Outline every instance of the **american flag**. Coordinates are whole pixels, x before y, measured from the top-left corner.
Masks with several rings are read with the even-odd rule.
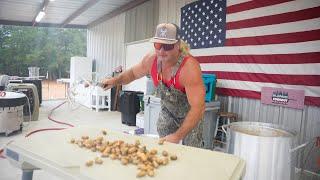
[[[181,38],[191,45],[189,46],[193,49],[224,46],[225,41],[225,37],[226,33],[225,29],[226,21],[226,1],[217,1],[212,0],[208,1],[197,1],[185,6],[181,9],[182,13],[181,22]]]
[[[200,63],[203,72],[216,74],[218,79],[216,94],[223,95],[260,99],[262,87],[271,87],[291,89],[301,89],[305,91],[305,105],[320,106],[320,0],[309,0],[305,1],[299,0],[294,1],[290,0],[220,0],[200,0],[184,6],[181,10],[181,24],[182,38],[189,43],[192,49],[191,53]]]

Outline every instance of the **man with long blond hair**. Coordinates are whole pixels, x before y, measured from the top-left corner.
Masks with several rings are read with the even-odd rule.
[[[118,84],[127,84],[146,75],[151,75],[154,84],[161,99],[161,110],[157,124],[157,130],[160,137],[167,141],[174,143],[178,143],[182,140],[183,144],[196,147],[203,147],[202,128],[202,120],[205,107],[205,88],[202,80],[200,66],[197,60],[190,55],[188,45],[179,38],[179,27],[171,23],[162,23],[157,26],[155,36],[149,41],[154,43],[154,51],[144,56],[141,62],[129,69],[125,71],[118,76],[113,78],[105,79],[102,82],[106,90]]]

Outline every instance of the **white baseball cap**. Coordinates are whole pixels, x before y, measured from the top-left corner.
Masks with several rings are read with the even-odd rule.
[[[179,35],[179,31],[180,31],[178,26],[174,24],[170,23],[162,23],[158,25],[157,24],[155,36],[154,37],[150,39],[150,42],[156,43],[169,44],[174,44],[180,39]]]

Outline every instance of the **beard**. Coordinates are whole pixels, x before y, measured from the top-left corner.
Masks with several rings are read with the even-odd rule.
[[[159,61],[166,63],[170,61],[171,58],[172,60],[172,57],[168,55],[158,55],[158,57],[157,57]]]

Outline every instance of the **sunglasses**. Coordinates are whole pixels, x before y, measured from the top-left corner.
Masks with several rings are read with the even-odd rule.
[[[154,43],[154,46],[156,50],[160,50],[162,47],[164,50],[165,51],[169,51],[173,49],[174,48],[174,44],[166,44],[158,43]]]

